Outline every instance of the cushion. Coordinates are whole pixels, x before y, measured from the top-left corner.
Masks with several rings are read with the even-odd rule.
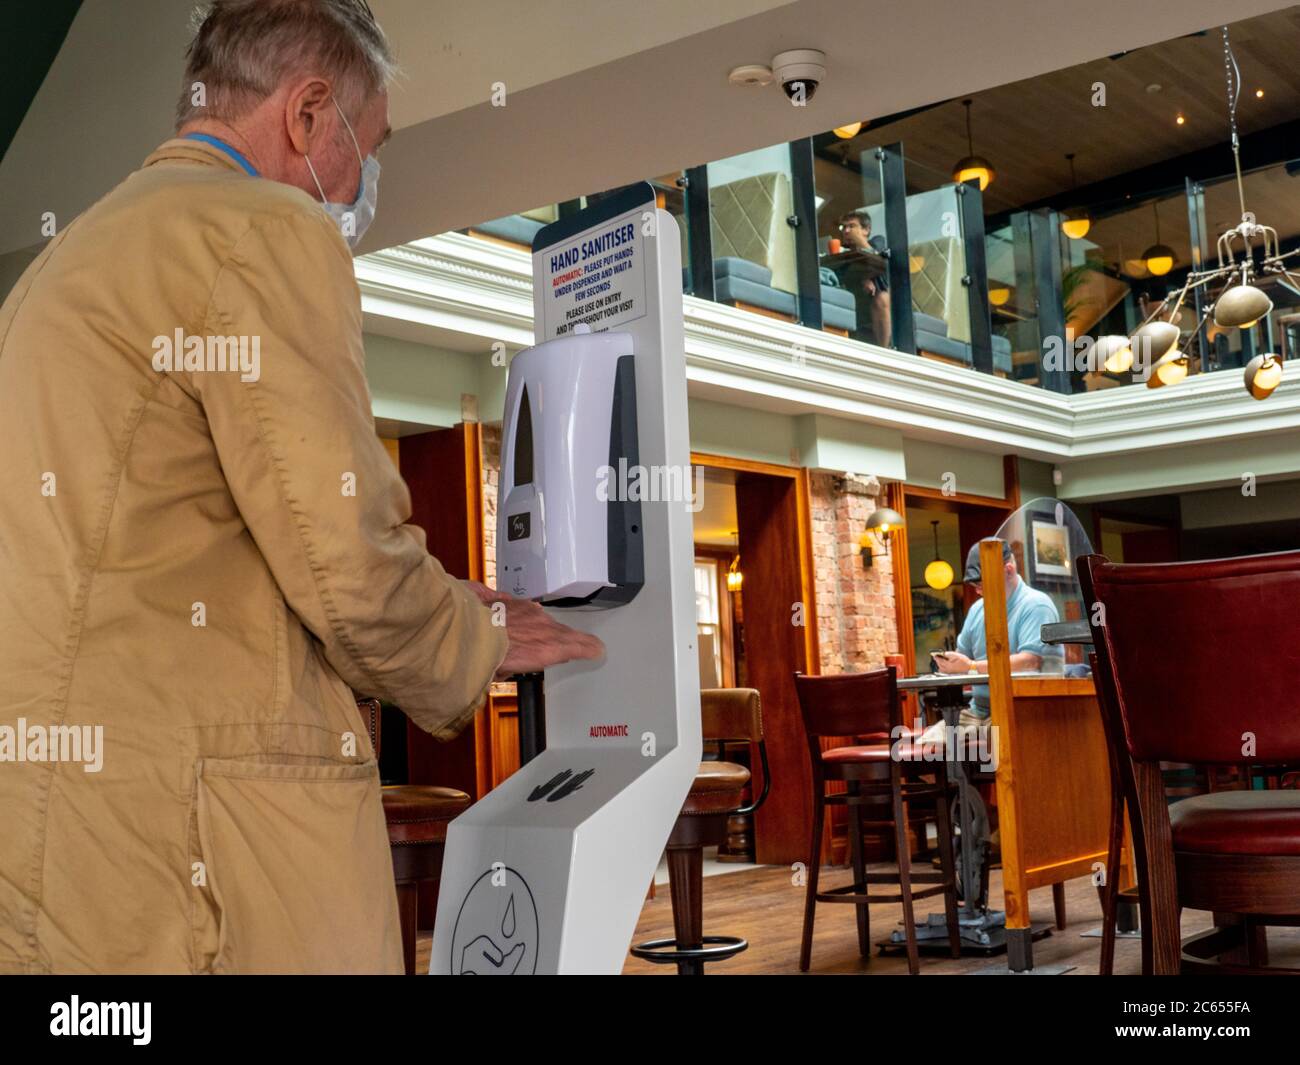
[[[792,317],[797,315],[797,300],[793,294],[765,285],[758,284],[735,276],[715,276],[715,299],[720,302],[744,303]]]
[[[845,308],[851,311],[856,311],[856,298],[854,293],[846,289],[828,285],[823,283],[821,287],[821,294],[824,311],[832,307]]]
[[[944,337],[946,337],[948,331],[946,322],[941,319],[914,309],[913,315],[915,328],[919,332],[923,330],[929,333]]]
[[[427,785],[399,785],[381,788],[381,797],[390,843],[439,843],[445,841],[447,824],[471,805],[470,795],[456,789]]]
[[[853,293],[845,289],[822,283],[821,288],[823,325],[852,332],[857,328],[857,314],[856,299]]]
[[[883,744],[841,746],[827,750],[822,753],[822,761],[827,764],[846,764],[887,763],[890,759],[890,748],[888,744]]]
[[[728,277],[766,286],[771,286],[772,271],[760,263],[737,257],[727,256],[714,259],[714,271],[715,279]]]
[[[1178,851],[1213,854],[1300,856],[1300,790],[1252,790],[1248,791],[1225,791],[1196,796],[1174,803],[1169,810],[1174,850]]]
[[[993,369],[1004,373],[1009,376],[1012,372],[1012,354],[1010,341],[1005,337],[994,334],[992,338],[992,355]]]
[[[828,303],[823,303],[823,325],[842,330],[853,332],[857,327],[856,309],[847,309]]]
[[[915,333],[915,343],[918,351],[924,351],[968,365],[972,364],[972,351],[970,345],[963,342],[953,340],[945,334],[939,334],[917,326]]]
[[[838,747],[822,752],[823,763],[832,765],[845,764],[887,764],[891,758],[891,745],[884,736],[874,735],[867,738],[877,742]],[[942,760],[942,741],[926,743],[923,747],[917,743],[919,734],[916,730],[908,728],[903,736],[897,743],[895,753],[899,761],[907,762],[915,760]]]
[[[725,813],[740,808],[743,803],[743,791],[750,779],[750,771],[742,765],[720,761],[703,761],[700,765],[682,809],[683,814]]]

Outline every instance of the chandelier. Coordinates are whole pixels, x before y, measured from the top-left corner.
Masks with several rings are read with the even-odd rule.
[[[1181,289],[1160,302],[1130,338],[1104,337],[1097,342],[1109,352],[1124,354],[1123,349],[1147,349],[1150,372],[1146,382],[1150,389],[1175,384],[1188,375],[1189,349],[1192,338],[1198,336],[1211,316],[1219,328],[1250,328],[1273,309],[1272,299],[1255,283],[1261,279],[1280,276],[1299,289],[1300,281],[1288,268],[1287,260],[1300,253],[1300,247],[1282,255],[1276,229],[1260,223],[1245,205],[1236,114],[1240,88],[1240,74],[1225,25],[1222,29],[1231,142],[1241,217],[1240,224],[1222,233],[1217,240],[1217,267],[1190,271]],[[1256,399],[1268,398],[1281,382],[1283,366],[1280,356],[1270,351],[1250,359],[1244,374],[1246,390]],[[1184,301],[1195,290],[1217,291],[1194,330],[1183,340],[1179,322]]]

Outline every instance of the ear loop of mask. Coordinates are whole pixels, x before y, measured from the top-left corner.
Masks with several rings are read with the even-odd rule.
[[[365,162],[359,150],[359,144],[349,123],[336,98],[332,96],[332,101],[352,141],[359,160],[359,176],[358,191],[352,202],[353,206],[359,201],[364,190],[364,168]],[[316,184],[323,203],[330,203],[327,197],[312,164],[308,154],[304,152],[304,159]]]

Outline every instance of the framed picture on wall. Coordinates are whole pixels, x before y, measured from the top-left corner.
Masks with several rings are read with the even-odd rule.
[[[1035,519],[1031,521],[1033,569],[1036,574],[1069,578],[1072,574],[1070,542],[1068,527],[1053,522]]]

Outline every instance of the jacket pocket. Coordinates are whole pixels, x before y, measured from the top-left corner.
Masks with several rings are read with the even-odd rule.
[[[393,870],[381,803],[376,763],[292,765],[205,758],[196,767],[197,817],[200,847],[218,917],[218,934],[213,973],[401,973],[402,963]]]

